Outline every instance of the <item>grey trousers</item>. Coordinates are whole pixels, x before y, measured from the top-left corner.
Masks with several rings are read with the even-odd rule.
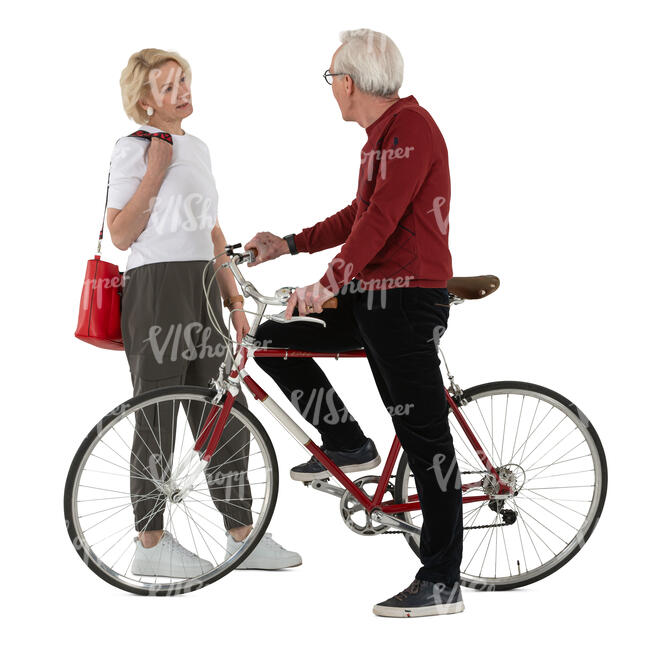
[[[208,319],[201,278],[207,260],[157,263],[137,267],[124,273],[121,327],[135,396],[155,388],[178,385],[208,386],[211,378],[217,377],[219,366],[226,355],[224,340]],[[150,406],[139,410],[136,415],[131,457],[131,498],[137,531],[163,529],[166,498],[151,478],[164,481],[168,478],[175,445],[177,416],[180,403]],[[232,416],[224,428],[219,445],[205,471],[210,496],[215,506],[223,516],[224,528],[229,529],[251,524],[251,494],[247,474],[250,431]],[[182,402],[194,440],[198,436],[210,409],[197,401]],[[195,511],[202,526],[206,526],[205,517],[209,518],[203,498],[194,494],[196,501],[188,500],[185,505],[190,513]],[[211,286],[210,300],[221,328],[226,331],[221,312],[221,298],[216,279]],[[235,400],[242,405],[248,404],[241,391]]]

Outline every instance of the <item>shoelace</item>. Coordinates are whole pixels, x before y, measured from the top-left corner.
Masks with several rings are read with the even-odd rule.
[[[272,538],[272,534],[270,533],[266,533],[263,537],[262,542],[268,546],[276,547],[281,550],[286,551],[286,549],[281,545],[274,540]]]
[[[408,595],[418,593],[420,589],[421,583],[419,579],[415,579],[408,587],[394,597],[399,601],[406,599]]]
[[[183,555],[186,557],[194,559],[198,557],[198,556],[181,545],[175,537],[166,532],[161,539],[161,543],[162,542],[171,547],[171,551],[176,554]]]
[[[264,545],[274,547],[276,547],[281,550],[286,551],[286,549],[274,540],[272,538],[272,533],[265,533],[259,543],[258,546]],[[242,542],[235,542],[238,544],[242,544],[245,540],[240,541]]]

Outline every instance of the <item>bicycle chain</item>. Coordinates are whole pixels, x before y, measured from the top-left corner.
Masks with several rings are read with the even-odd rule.
[[[492,524],[472,526],[463,527],[463,530],[479,529],[483,529],[501,527],[509,526],[514,524],[515,522],[507,523]],[[404,531],[394,530],[387,530],[389,531],[384,531],[378,534],[405,534]],[[488,474],[487,470],[481,472],[471,471],[467,471],[459,472],[462,474],[477,474],[481,473]]]
[[[514,524],[514,522],[510,523],[504,523],[485,525],[463,527],[463,530],[478,529],[493,528],[500,527],[509,526]]]
[[[494,528],[499,527],[509,526],[514,524],[514,522],[510,523],[503,523],[486,525],[482,525],[463,527],[463,530],[478,529]],[[384,531],[378,534],[409,534],[404,531],[394,530],[390,530]]]

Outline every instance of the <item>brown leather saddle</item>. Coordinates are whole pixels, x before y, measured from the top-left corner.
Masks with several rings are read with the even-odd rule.
[[[463,299],[478,299],[483,298],[499,289],[500,284],[499,277],[492,275],[483,275],[481,276],[453,277],[447,282],[447,289],[450,294],[454,294],[457,297]]]
[[[481,276],[453,277],[447,282],[447,289],[450,295],[463,299],[478,299],[483,298],[497,290],[500,285],[500,281],[498,277],[493,275],[485,275]],[[337,308],[338,302],[337,297],[333,297],[324,302],[322,308]]]

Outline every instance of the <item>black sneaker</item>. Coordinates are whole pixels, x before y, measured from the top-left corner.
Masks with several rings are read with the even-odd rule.
[[[359,449],[351,451],[328,450],[321,446],[324,453],[336,463],[343,472],[348,473],[370,469],[380,465],[381,459],[371,438],[367,440]],[[310,460],[291,469],[290,476],[293,480],[302,481],[311,481],[315,479],[322,479],[332,475],[313,455]]]
[[[451,588],[442,583],[436,583],[423,580],[415,579],[410,586],[395,596],[374,606],[373,613],[379,616],[392,617],[416,617],[458,613],[465,610],[459,583],[455,583]]]

